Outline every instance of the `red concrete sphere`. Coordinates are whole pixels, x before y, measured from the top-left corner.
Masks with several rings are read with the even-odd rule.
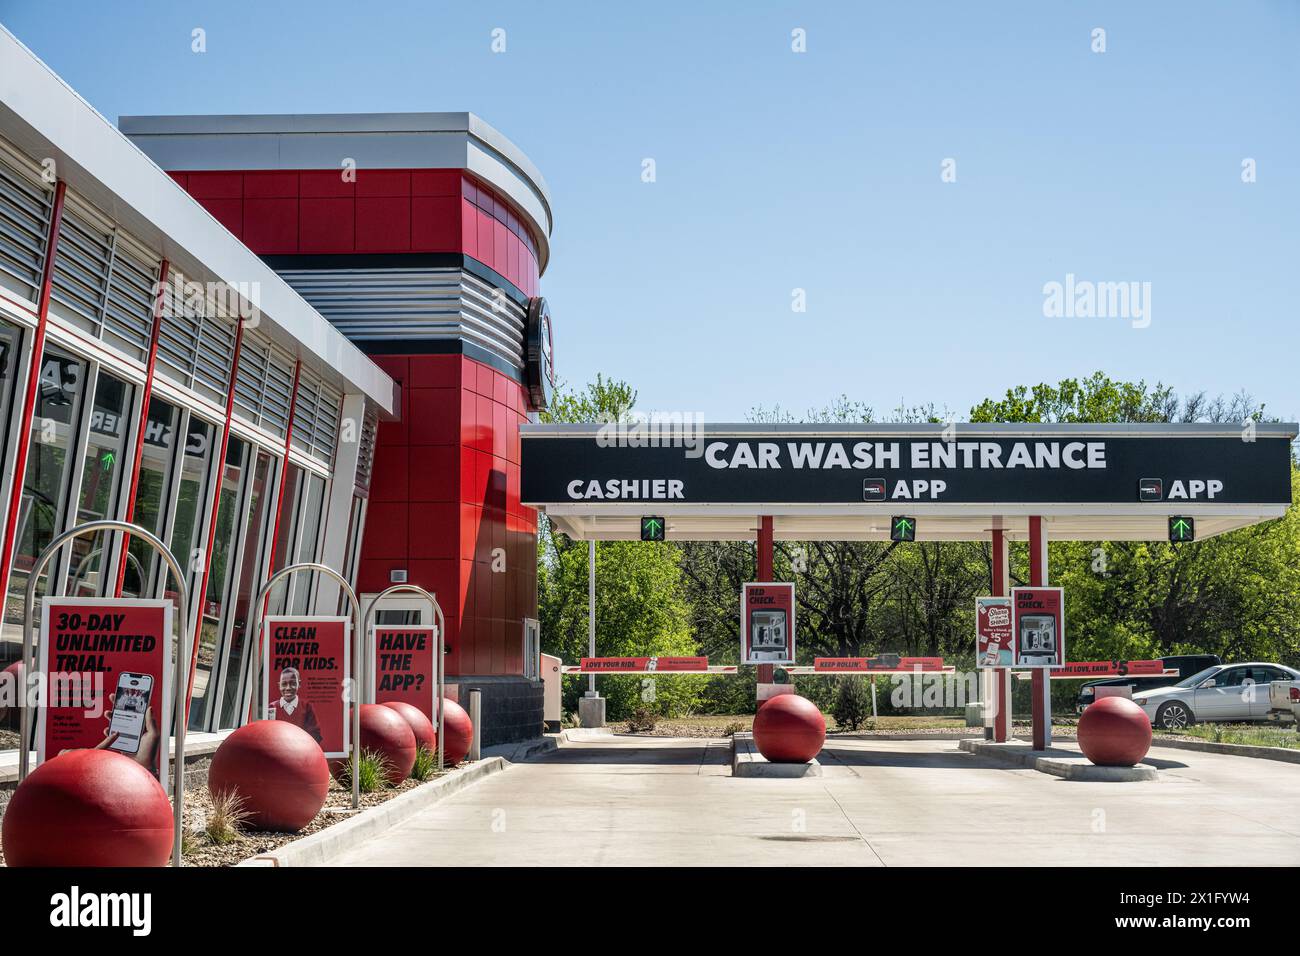
[[[249,814],[247,825],[254,829],[295,833],[312,821],[325,804],[330,776],[326,760],[320,747],[311,735],[286,720],[259,720],[237,729],[222,742],[213,757],[208,776],[208,790],[214,795],[233,791],[243,798],[242,811]]]
[[[410,727],[416,738],[417,748],[423,748],[430,752],[436,750],[437,740],[436,731],[432,722],[419,708],[407,702],[401,701],[390,701],[382,705],[395,711],[402,716]]]
[[[470,750],[473,734],[473,725],[468,713],[456,702],[450,699],[444,698],[443,713],[444,743],[444,765],[448,767],[454,766],[464,759]]]
[[[417,750],[416,738],[408,723],[396,710],[377,704],[362,704],[360,714],[360,742],[362,750],[375,752],[386,760],[389,768],[386,778],[391,784],[399,784],[409,776],[415,762]],[[330,770],[337,777],[351,768],[351,757],[330,761]]]
[[[825,739],[826,726],[824,718],[817,706],[804,697],[794,694],[780,694],[769,699],[758,709],[753,726],[754,741],[760,752],[767,760],[776,763],[797,763],[811,761],[820,751]]]
[[[132,759],[112,750],[78,749],[55,756],[36,768],[16,789],[5,811],[0,838],[8,867],[147,867],[167,865],[173,846],[173,809],[162,786],[149,770]]]
[[[1123,697],[1104,697],[1086,707],[1078,722],[1077,738],[1080,749],[1093,764],[1100,766],[1133,766],[1145,757],[1151,745],[1152,733],[1150,721],[1143,709],[1131,700]]]

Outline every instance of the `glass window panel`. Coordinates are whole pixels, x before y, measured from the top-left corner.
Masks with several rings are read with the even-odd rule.
[[[87,367],[84,363],[51,350],[43,356],[31,429],[29,450],[5,612],[4,641],[11,647],[18,646],[12,657],[21,655],[24,597],[30,572],[37,558],[63,527],[68,484]],[[44,568],[46,576],[56,561],[52,561]],[[44,592],[38,585],[37,594]]]
[[[151,398],[146,422],[143,448],[133,512],[133,522],[161,537],[165,527],[166,509],[171,499],[170,488],[173,465],[178,444],[178,435],[181,413],[178,408],[157,398]],[[133,537],[129,545],[129,558],[123,574],[123,596],[134,597],[156,593],[161,563],[153,548],[142,539]],[[178,559],[184,562],[186,557],[182,554]]]
[[[315,562],[319,553],[326,480],[310,473],[307,477],[307,491],[302,518],[295,563]],[[296,574],[292,589],[291,613],[304,615],[308,611],[316,577],[314,573]]]
[[[97,377],[86,448],[81,472],[75,526],[102,519],[118,517],[122,491],[123,462],[129,434],[134,388],[120,379],[101,371]],[[94,596],[106,593],[104,574],[110,563],[104,551],[112,537],[108,533],[98,532],[72,541],[69,592],[78,596]]]
[[[298,521],[299,506],[306,473],[298,466],[290,464],[284,484],[283,496],[278,508],[278,523],[274,545],[273,574],[288,566],[293,560],[293,547]],[[268,602],[268,614],[284,614],[285,610],[288,581],[282,579],[271,590]]]
[[[234,596],[234,611],[229,640],[229,651],[223,655],[227,663],[222,690],[220,727],[236,727],[241,721],[240,710],[248,647],[256,647],[256,641],[246,641],[251,606],[261,582],[258,572],[263,552],[264,535],[269,509],[267,500],[269,484],[273,472],[271,455],[258,451],[248,498],[247,520],[238,583]]]
[[[0,321],[0,446],[7,461],[12,461],[17,449],[9,447],[10,428],[18,376],[18,363],[21,341],[21,330],[9,323]],[[21,655],[21,632],[18,636],[19,644],[15,645],[6,640],[0,640],[0,668],[5,666]]]
[[[192,730],[207,726],[217,652],[230,567],[235,551],[236,535],[239,529],[239,501],[251,446],[246,441],[230,437],[219,489],[220,501],[211,545],[208,584],[202,603],[202,618],[193,683],[189,725]]]

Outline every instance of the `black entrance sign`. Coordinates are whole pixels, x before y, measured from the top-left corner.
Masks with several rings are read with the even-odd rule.
[[[1262,425],[1252,441],[1225,436],[1223,428],[1206,435],[1195,433],[1204,426],[1169,426],[1162,432],[1131,437],[1086,426],[988,433],[969,425],[949,441],[937,429],[932,437],[897,437],[886,431],[824,438],[810,431],[703,431],[686,447],[637,447],[591,431],[563,433],[523,430],[520,500],[532,504],[560,503],[653,502],[666,506],[705,503],[982,503],[1149,504],[1154,509],[1173,511],[1187,505],[1290,504],[1290,443],[1295,428],[1277,425],[1266,435]]]

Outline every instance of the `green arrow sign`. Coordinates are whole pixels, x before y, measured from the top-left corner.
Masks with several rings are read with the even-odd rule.
[[[1195,540],[1195,529],[1194,518],[1183,516],[1171,516],[1169,520],[1169,541],[1176,543],[1190,542]]]
[[[665,541],[665,525],[664,518],[659,516],[641,517],[641,532],[640,536],[642,541]]]
[[[905,516],[896,516],[891,519],[891,528],[890,537],[893,542],[906,542],[915,541],[916,527],[916,518]]]

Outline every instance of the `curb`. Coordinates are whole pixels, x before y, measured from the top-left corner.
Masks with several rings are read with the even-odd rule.
[[[1091,782],[1125,782],[1158,780],[1158,772],[1155,767],[1141,763],[1133,767],[1102,767],[1091,764],[1082,755],[1054,756],[1052,751],[1035,751],[1024,745],[992,744],[982,741],[964,740],[959,743],[959,750],[1069,780]]]
[[[732,735],[732,777],[771,778],[789,779],[822,776],[822,766],[816,758],[805,763],[774,763],[769,761],[760,754],[754,745],[752,733],[739,732]]]
[[[418,812],[447,798],[489,776],[506,770],[513,764],[556,749],[556,737],[546,737],[538,740],[487,748],[494,753],[461,769],[454,769],[445,776],[409,791],[379,805],[368,808],[312,834],[265,853],[251,857],[235,865],[241,867],[295,867],[327,865],[332,858],[405,821]]]
[[[1173,749],[1179,749],[1278,761],[1292,763],[1300,763],[1300,749],[1292,749],[1240,744],[1223,743],[1193,739],[1181,739],[1153,737],[1152,746],[1167,747]]]

